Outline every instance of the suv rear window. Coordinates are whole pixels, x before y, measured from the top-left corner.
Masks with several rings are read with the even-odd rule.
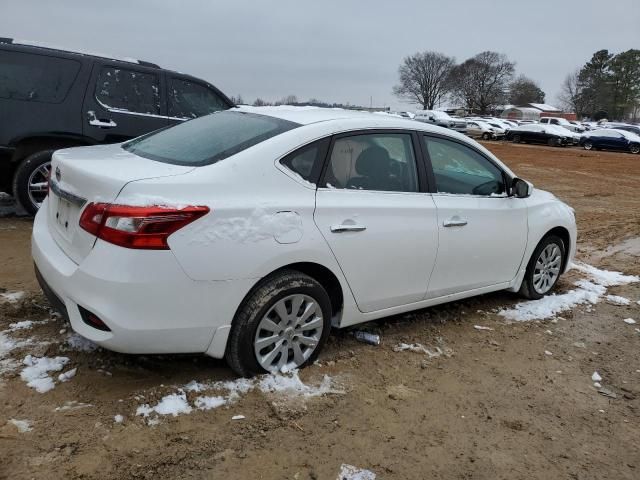
[[[80,63],[74,60],[34,54],[0,51],[0,98],[49,103],[61,103],[66,97],[75,79],[80,68]]]
[[[204,86],[194,82],[173,78],[169,78],[169,95],[168,116],[175,118],[195,118],[229,108],[229,105],[217,94]]]
[[[222,111],[179,124],[173,127],[139,137],[124,144],[123,149],[140,156],[165,163],[190,166],[199,166],[208,165],[238,153],[248,148],[301,125],[296,123],[264,115],[234,111]]]

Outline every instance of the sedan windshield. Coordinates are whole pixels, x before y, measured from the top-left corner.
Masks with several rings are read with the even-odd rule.
[[[139,137],[123,144],[122,148],[139,156],[161,162],[179,165],[192,166],[208,165],[236,154],[246,149],[289,130],[301,126],[296,123],[268,116],[251,113],[226,110],[202,117],[162,130]]]

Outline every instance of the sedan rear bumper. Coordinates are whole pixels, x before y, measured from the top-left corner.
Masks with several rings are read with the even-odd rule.
[[[216,342],[217,348],[212,351],[209,347],[218,327],[230,325],[238,305],[256,280],[243,280],[219,282],[201,282],[190,279],[181,268],[171,251],[133,250],[115,246],[99,240],[89,254],[79,264],[75,264],[59,247],[50,233],[46,214],[40,213],[35,218],[32,239],[32,254],[39,282],[54,308],[66,316],[77,333],[108,349],[125,353],[207,353],[218,358],[224,355],[225,342]],[[80,308],[98,317],[111,331],[100,330],[84,320]],[[47,212],[45,205],[40,212]]]

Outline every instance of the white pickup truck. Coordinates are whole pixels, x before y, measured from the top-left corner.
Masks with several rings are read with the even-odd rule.
[[[430,123],[457,131],[461,133],[466,133],[467,125],[466,120],[449,116],[446,112],[434,110],[420,110],[415,112],[415,116],[414,120],[420,121],[424,123]]]
[[[558,117],[541,117],[539,123],[549,125],[556,125],[567,129],[573,132],[578,133],[582,133],[586,130],[581,126],[573,124],[564,118]]]

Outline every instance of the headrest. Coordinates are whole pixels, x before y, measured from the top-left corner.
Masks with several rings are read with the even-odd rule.
[[[371,146],[361,152],[356,161],[355,167],[356,171],[359,175],[370,177],[388,173],[390,158],[387,150],[379,146]]]

